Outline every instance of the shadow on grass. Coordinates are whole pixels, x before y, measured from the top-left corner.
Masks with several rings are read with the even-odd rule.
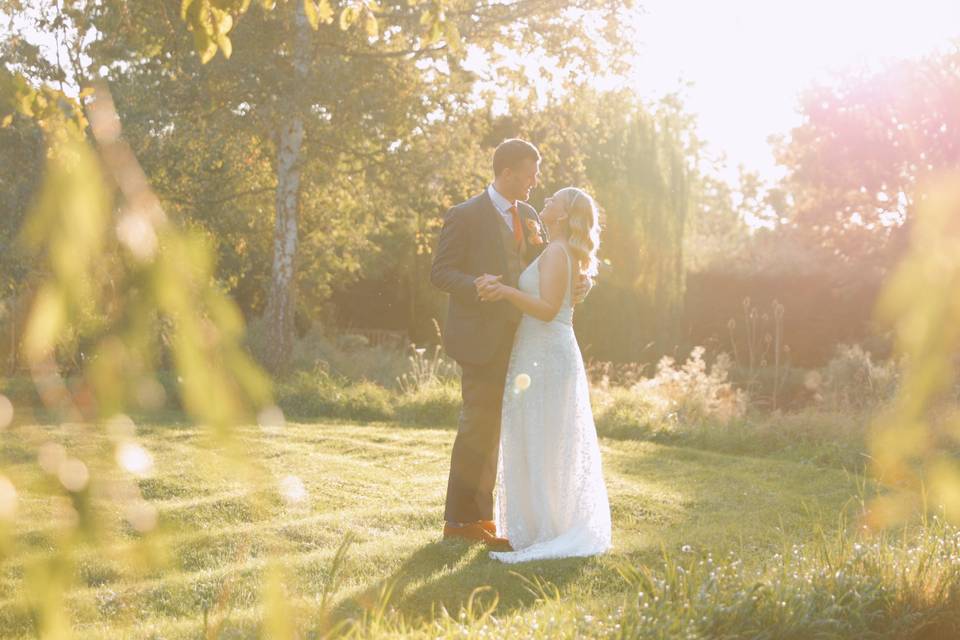
[[[389,605],[403,612],[404,622],[419,624],[440,618],[445,610],[455,617],[467,604],[475,590],[482,587],[491,587],[498,597],[497,612],[502,616],[534,605],[540,595],[528,588],[524,578],[545,580],[562,593],[566,584],[576,581],[591,558],[572,558],[507,565],[489,558],[486,547],[459,541],[438,541],[423,546],[410,555],[395,572],[345,597],[335,608],[331,617],[333,624],[346,620],[360,618],[364,612],[376,608],[386,590],[390,590]],[[481,600],[489,605],[493,594],[485,594]]]

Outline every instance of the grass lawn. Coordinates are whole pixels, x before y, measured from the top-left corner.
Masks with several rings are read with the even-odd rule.
[[[862,482],[842,470],[776,459],[745,457],[634,440],[602,438],[601,443],[614,523],[614,550],[606,556],[505,566],[489,559],[482,547],[440,540],[442,510],[453,430],[384,424],[289,424],[280,429],[241,429],[240,445],[259,460],[272,483],[294,475],[302,481],[306,496],[294,503],[275,499],[253,506],[225,455],[204,445],[204,434],[192,427],[166,424],[140,427],[139,440],[154,456],[154,475],[138,481],[143,496],[159,509],[158,527],[142,546],[151,551],[147,562],[131,528],[118,527],[105,552],[77,546],[66,602],[75,632],[81,637],[196,638],[212,633],[218,637],[255,637],[261,632],[262,588],[266,569],[274,558],[282,576],[284,617],[306,637],[318,637],[338,622],[354,620],[357,635],[437,635],[560,636],[715,637],[689,634],[692,622],[678,612],[674,636],[663,619],[652,626],[628,612],[641,586],[649,597],[659,589],[704,587],[711,573],[687,584],[673,573],[677,567],[735,566],[741,576],[765,576],[783,566],[783,558],[836,531],[844,512],[855,523]],[[21,491],[16,552],[0,568],[0,637],[34,636],[34,627],[22,590],[57,542],[56,501],[41,492]],[[0,454],[17,487],[41,486],[32,454],[9,433]],[[76,425],[42,428],[49,438],[90,451],[110,449],[102,430]],[[336,552],[348,535],[353,540],[333,573]],[[681,608],[698,596],[692,592],[674,603]],[[104,523],[122,518],[105,508]],[[378,614],[377,603],[387,603],[394,611]],[[764,637],[843,637],[775,634]],[[492,617],[482,616],[497,594]],[[664,564],[664,552],[676,561]]]

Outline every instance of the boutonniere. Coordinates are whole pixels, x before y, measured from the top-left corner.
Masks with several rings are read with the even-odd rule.
[[[544,243],[541,232],[541,228],[539,224],[536,220],[527,218],[526,223],[527,227],[532,234],[533,235],[528,234],[528,242],[533,245],[539,245]]]

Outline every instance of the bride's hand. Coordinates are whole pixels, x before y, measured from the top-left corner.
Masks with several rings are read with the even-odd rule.
[[[486,287],[482,299],[485,301],[493,302],[503,300],[506,296],[507,292],[511,288],[498,281]]]
[[[478,296],[481,301],[488,301],[493,288],[500,284],[500,280],[503,276],[496,275],[485,274],[474,280]]]
[[[592,279],[588,276],[584,274],[579,274],[572,293],[572,301],[574,305],[579,304],[583,301],[591,289],[593,285]]]

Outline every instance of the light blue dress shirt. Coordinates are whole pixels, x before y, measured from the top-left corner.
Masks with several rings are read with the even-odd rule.
[[[515,204],[511,202],[498,192],[492,184],[488,186],[487,192],[490,198],[510,230],[513,231],[513,216],[509,208]]]

